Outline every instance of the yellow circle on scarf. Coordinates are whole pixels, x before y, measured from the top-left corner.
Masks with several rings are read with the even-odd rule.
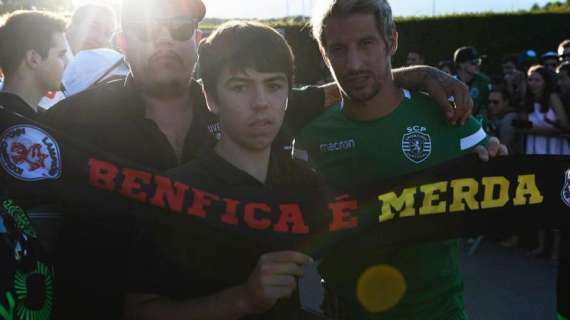
[[[377,313],[387,311],[399,303],[406,291],[406,282],[402,273],[393,267],[385,265],[370,267],[362,274],[357,283],[357,297],[362,306],[369,312]]]

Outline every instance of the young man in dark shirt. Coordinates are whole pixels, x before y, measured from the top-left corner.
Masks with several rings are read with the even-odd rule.
[[[33,221],[25,210],[38,204],[38,199],[29,195],[13,198],[10,186],[0,179],[0,318],[17,320],[34,318],[43,320],[52,319],[54,304],[53,286],[54,274],[50,257],[46,250],[46,243],[42,233],[45,221]],[[0,64],[5,76],[5,82],[0,97],[0,106],[29,118],[36,118],[39,112],[38,103],[46,91],[58,89],[66,62],[65,56],[66,46],[64,37],[65,21],[60,17],[44,12],[20,11],[9,15],[0,28]],[[41,180],[49,173],[46,165],[52,160],[45,144],[31,144],[26,138],[27,134],[44,135],[44,141],[48,138],[42,130],[21,126],[4,131],[0,138],[0,144],[3,149],[0,156],[0,164],[5,168],[9,166],[17,168],[20,175],[18,179]]]
[[[215,146],[198,155],[197,159],[169,172],[173,177],[189,181],[203,189],[218,191],[232,189],[249,190],[253,193],[266,192],[270,194],[288,193],[311,202],[319,201],[318,179],[312,171],[279,152],[273,151],[271,146],[279,132],[285,117],[290,89],[293,83],[293,59],[291,50],[282,36],[270,27],[250,22],[231,22],[219,27],[199,48],[199,65],[203,75],[205,96],[210,110],[220,118],[221,138]],[[289,299],[277,308],[273,308],[278,300],[289,298],[295,290],[297,277],[303,276],[303,267],[313,260],[308,256],[294,251],[266,251],[262,246],[253,244],[247,248],[220,248],[208,243],[207,238],[201,246],[184,240],[184,230],[169,229],[162,232],[147,233],[137,242],[141,252],[134,254],[130,273],[133,293],[128,295],[126,310],[127,317],[133,319],[240,319],[247,316],[266,319],[310,319],[315,316],[302,312],[296,298]],[[207,262],[220,255],[228,255],[227,263],[218,263],[213,273]],[[219,274],[231,274],[232,277],[220,278]],[[161,228],[152,224],[149,229]],[[255,46],[249,45],[254,40]]]

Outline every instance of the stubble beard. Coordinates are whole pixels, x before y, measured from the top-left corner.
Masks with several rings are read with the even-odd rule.
[[[154,65],[151,63],[145,67],[144,74],[145,79],[140,79],[140,83],[142,84],[142,88],[146,94],[152,97],[161,99],[181,97],[187,93],[191,79],[191,71],[189,71],[187,75],[176,75],[160,76],[161,70],[157,70],[158,66]],[[184,68],[184,63],[180,60],[180,68]]]
[[[345,96],[349,99],[353,101],[361,103],[366,102],[374,98],[380,93],[382,89],[382,85],[375,76],[371,79],[373,79],[371,86],[369,88],[365,88],[364,91],[360,90],[352,90],[346,85],[341,85],[342,90]]]
[[[157,98],[175,98],[183,96],[188,91],[190,79],[185,81],[181,79],[168,79],[170,80],[162,81],[144,82],[143,89],[146,94],[152,97]]]

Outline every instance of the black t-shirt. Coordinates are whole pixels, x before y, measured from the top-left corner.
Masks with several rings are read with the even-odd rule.
[[[130,292],[157,294],[179,300],[203,298],[217,293],[227,288],[244,284],[256,265],[259,257],[266,252],[293,248],[270,248],[264,243],[239,236],[235,233],[212,232],[206,229],[197,231],[204,235],[188,234],[188,229],[165,226],[140,222],[140,232],[130,260],[129,280]],[[262,183],[217,155],[213,150],[206,150],[195,160],[181,167],[169,171],[168,175],[179,181],[191,181],[193,186],[205,190],[239,190],[246,193],[289,194],[298,199],[312,202],[310,207],[324,205],[324,185],[314,172],[303,164],[273,152],[266,183]],[[262,315],[251,317],[251,319],[318,319],[302,310],[296,293],[292,298],[281,301],[274,309]],[[225,209],[212,207],[212,212],[223,213]],[[213,237],[223,237],[219,242]],[[198,238],[202,240],[198,243],[194,240]],[[305,215],[306,220],[313,218]]]
[[[221,132],[216,116],[208,111],[199,83],[193,81],[189,86],[193,115],[191,126],[186,138],[180,161],[164,135],[154,121],[145,118],[144,104],[139,89],[130,77],[125,80],[117,80],[78,94],[62,101],[46,112],[42,119],[48,126],[58,129],[72,137],[89,143],[102,150],[115,154],[139,166],[160,171],[174,168],[195,158],[202,148],[214,145]],[[102,210],[97,213],[97,220],[93,219],[93,214],[85,215],[81,212],[93,212],[97,208],[66,208],[66,215],[56,257],[58,298],[63,302],[56,311],[58,319],[77,319],[78,314],[83,319],[118,319],[121,315],[127,269],[127,256],[132,247],[135,224],[130,216]],[[319,113],[324,103],[324,95],[321,89],[313,87],[292,93],[285,122],[279,135],[282,145],[274,144],[280,151],[290,143],[290,137]]]
[[[54,274],[51,262],[28,215],[24,209],[38,204],[37,197],[19,197],[17,201],[7,196],[12,192],[5,181],[0,181],[0,319],[32,319],[45,320],[52,319],[54,304]],[[0,96],[0,105],[10,110],[30,118],[35,118],[38,114],[18,96],[2,92]],[[10,146],[1,140],[2,152],[10,152]]]

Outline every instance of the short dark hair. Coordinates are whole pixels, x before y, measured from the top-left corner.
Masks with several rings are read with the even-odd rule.
[[[233,21],[225,23],[220,26],[207,38],[201,42],[198,52],[198,66],[205,90],[215,99],[217,99],[216,85],[223,68],[228,67],[233,71],[242,71],[250,67],[260,72],[282,72],[286,74],[290,91],[294,81],[294,58],[291,48],[281,34],[269,26],[256,22]]]
[[[20,10],[12,13],[8,15],[4,23],[0,28],[0,66],[5,74],[9,74],[17,69],[29,50],[34,50],[43,58],[47,57],[49,50],[53,45],[52,38],[55,33],[63,33],[66,29],[66,21],[62,17],[49,12]]]
[[[490,92],[490,93],[494,93],[493,92],[501,94],[502,97],[504,101],[511,101],[511,97],[504,85],[496,85],[498,86],[493,86],[493,87]]]
[[[391,7],[387,0],[324,0],[321,5],[317,6],[313,13],[311,21],[313,36],[322,48],[326,47],[326,40],[324,30],[326,26],[326,20],[332,17],[345,17],[349,15],[362,13],[367,14],[372,14],[375,18],[377,27],[379,32],[382,36],[385,43],[388,44],[392,39],[393,33],[397,31],[396,25],[394,21]]]

